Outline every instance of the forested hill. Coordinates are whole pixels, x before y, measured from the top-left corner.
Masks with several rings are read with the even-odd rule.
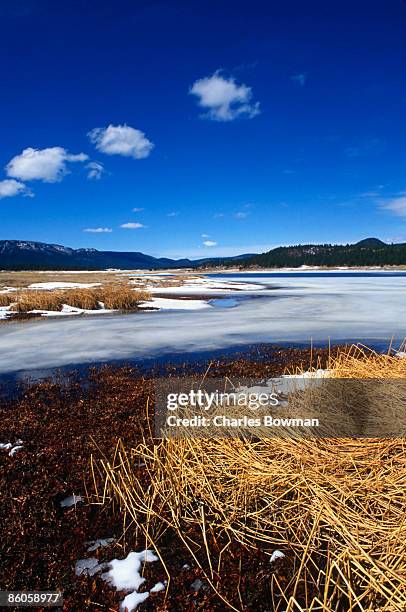
[[[376,238],[368,238],[355,244],[339,245],[326,244],[318,245],[314,244],[280,247],[274,249],[266,253],[254,256],[241,262],[242,267],[260,266],[265,268],[278,267],[323,266],[329,267],[344,266],[373,266],[396,265],[406,265],[406,243],[398,244],[387,244]]]

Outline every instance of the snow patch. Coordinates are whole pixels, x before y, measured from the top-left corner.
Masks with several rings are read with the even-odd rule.
[[[95,287],[101,285],[101,283],[82,283],[68,282],[64,282],[58,281],[60,282],[46,282],[34,283],[28,286],[29,289],[37,290],[38,289],[48,290],[61,289],[66,289],[89,288]]]
[[[139,306],[139,308],[152,308],[162,310],[198,310],[205,309],[213,307],[204,300],[184,300],[180,299],[160,298],[152,298],[150,301],[142,302]]]
[[[145,582],[145,578],[141,577],[139,572],[142,562],[153,562],[158,560],[158,557],[150,550],[145,550],[138,553],[136,552],[130,552],[126,558],[121,560],[115,559],[110,563],[110,570],[102,576],[103,578],[118,590],[137,590]]]
[[[69,496],[60,502],[60,506],[63,507],[70,507],[77,504],[81,502],[83,502],[83,500],[82,496],[73,494],[74,495]]]
[[[19,445],[15,446],[10,450],[9,455],[10,456],[12,457],[13,456],[22,449],[23,449],[23,445]]]
[[[87,549],[88,553],[96,550],[101,547],[101,548],[106,547],[113,543],[115,540],[115,538],[101,538],[96,540],[87,542],[86,544],[90,546]]]
[[[94,575],[106,567],[106,563],[99,564],[98,559],[93,557],[78,560],[75,566],[75,575],[80,576],[86,574],[90,576]]]
[[[328,378],[331,374],[331,370],[325,369],[316,369],[318,370],[302,372],[302,374],[298,374],[282,375],[282,378],[293,379],[300,379],[307,378],[313,379]]]
[[[135,591],[126,596],[120,605],[120,611],[123,612],[127,611],[128,612],[132,612],[136,610],[139,604],[145,601],[149,596],[149,592],[137,593],[139,592]]]
[[[277,559],[280,559],[285,558],[285,554],[281,551],[279,550],[275,550],[272,554],[269,560],[270,563],[274,563]]]
[[[161,582],[159,582],[155,584],[153,588],[151,588],[150,593],[154,593],[159,592],[165,589],[165,583]]]

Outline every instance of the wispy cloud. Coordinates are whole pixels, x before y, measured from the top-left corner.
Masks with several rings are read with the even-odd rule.
[[[99,180],[105,172],[105,170],[103,164],[99,162],[92,161],[87,164],[86,167],[88,170],[87,178],[94,180]]]
[[[136,207],[132,209],[132,212],[138,213],[144,211],[144,208],[142,208]]]
[[[105,227],[98,227],[96,228],[87,228],[83,230],[83,232],[92,233],[111,233],[113,230],[111,228]]]
[[[207,247],[213,247],[217,246],[218,243],[214,241],[210,240],[205,240],[203,243],[204,246]]]
[[[59,146],[42,149],[27,148],[23,150],[21,154],[12,158],[5,168],[8,176],[23,181],[40,180],[44,182],[54,183],[62,180],[65,175],[69,173],[67,162],[83,162],[88,160],[88,156],[84,153],[74,154],[69,153],[65,148]]]
[[[108,155],[119,155],[136,159],[140,159],[148,157],[155,145],[147,138],[143,132],[126,124],[114,126],[110,125],[104,128],[94,128],[88,134],[90,141],[95,145],[96,149]]]
[[[295,74],[290,77],[292,81],[296,83],[302,87],[306,84],[308,76],[306,72],[302,72],[304,73],[299,73]]]
[[[224,213],[215,213],[213,216],[214,219],[220,219],[225,217]]]
[[[402,193],[395,197],[381,202],[381,208],[389,211],[398,216],[402,217],[406,217],[406,193]]]
[[[207,111],[202,117],[218,121],[231,121],[241,116],[248,118],[252,118],[256,116],[260,113],[259,102],[253,102],[252,88],[244,84],[238,84],[233,77],[227,78],[221,75],[221,71],[218,70],[211,76],[196,80],[190,88],[189,93],[197,97],[199,105]]]
[[[136,229],[145,228],[146,226],[141,223],[135,222],[129,222],[121,225],[120,226],[121,228],[126,229]]]
[[[210,235],[208,234],[203,233],[202,235],[201,233],[201,237],[204,238],[210,238]]]
[[[234,215],[236,219],[240,219],[241,220],[247,218],[249,214],[248,212],[240,211]]]
[[[34,194],[29,190],[25,184],[20,182],[13,179],[6,179],[0,182],[0,199],[7,197],[13,197],[18,195],[22,195],[27,197],[34,197]]]
[[[167,217],[174,217],[179,216],[179,212],[175,211],[173,211],[168,213],[167,212]]]

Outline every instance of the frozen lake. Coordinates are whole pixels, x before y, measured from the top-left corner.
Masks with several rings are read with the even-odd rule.
[[[200,310],[148,312],[88,318],[45,320],[0,325],[0,373],[122,359],[135,359],[161,356],[165,353],[207,351],[231,347],[237,345],[270,342],[294,342],[351,340],[356,341],[403,339],[405,334],[406,292],[406,273],[380,272],[279,272],[275,273],[220,275],[210,277],[249,283],[250,289],[242,291],[228,291],[225,296],[228,301],[222,306],[217,295],[210,294],[211,307]],[[199,289],[199,297],[205,292]]]

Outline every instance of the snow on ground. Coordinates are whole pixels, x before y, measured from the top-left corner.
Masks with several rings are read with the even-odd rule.
[[[63,304],[61,311],[51,311],[36,309],[29,311],[29,314],[39,314],[45,317],[49,317],[68,316],[86,314],[104,314],[117,312],[115,310],[111,310],[103,308],[95,310],[89,310],[78,308]]]
[[[288,374],[282,375],[282,378],[289,379],[314,379],[327,378],[331,375],[331,370],[325,369],[319,369],[311,371],[306,371],[300,374]]]
[[[0,443],[0,450],[9,450],[11,449],[13,445],[12,444],[8,442],[9,443]]]
[[[192,300],[173,299],[167,298],[152,298],[152,299],[141,303],[138,308],[153,308],[159,310],[199,310],[209,308],[212,306],[204,300]]]
[[[115,559],[109,563],[110,570],[102,575],[102,578],[119,591],[131,591],[121,603],[120,610],[129,612],[133,612],[139,605],[149,597],[149,592],[138,593],[139,587],[145,582],[145,578],[141,577],[140,570],[143,563],[158,561],[158,557],[150,550],[146,550],[139,552],[130,552],[126,558],[121,560]]]
[[[87,315],[92,315],[107,314],[117,312],[116,310],[108,309],[104,308],[104,304],[100,302],[100,309],[94,310],[88,310],[70,306],[65,304],[62,305],[61,311],[36,309],[30,310],[27,314],[41,315],[43,317],[60,317],[80,315],[86,314]],[[11,306],[0,307],[0,320],[12,319],[15,312],[11,310]]]
[[[103,548],[108,546],[114,542],[116,538],[101,538],[96,540],[87,542],[86,544],[89,545],[87,549],[88,553],[96,550],[99,548]]]
[[[397,357],[402,358],[406,358],[406,352],[404,351],[398,351],[396,354]]]
[[[0,443],[0,450],[4,450],[9,451],[8,453],[10,457],[12,457],[18,452],[23,449],[23,445],[22,440],[19,439],[13,444],[9,442],[5,443]]]
[[[237,292],[261,291],[266,288],[258,283],[250,283],[234,281],[226,281],[201,277],[199,278],[189,279],[184,283],[179,285],[159,287],[155,285],[147,286],[146,289],[152,293],[185,294],[183,295],[198,294],[213,294]],[[182,280],[178,276],[176,280]]]
[[[272,554],[269,560],[270,563],[272,563],[279,559],[285,558],[285,554],[281,551],[279,550],[275,550]]]
[[[0,320],[4,320],[8,319],[11,313],[10,314],[10,310],[11,306],[0,306]]]
[[[60,502],[60,506],[63,507],[67,507],[76,506],[76,504],[83,502],[83,500],[82,496],[73,494],[74,495],[69,496]]]
[[[149,596],[149,592],[137,593],[139,592],[135,591],[126,596],[121,603],[120,607],[120,611],[125,612],[123,611],[131,612],[135,611],[139,604],[143,603]]]
[[[92,576],[94,575],[106,567],[107,564],[99,564],[98,559],[93,557],[78,560],[75,566],[75,574],[78,576],[85,574]]]
[[[18,288],[13,287],[9,287],[5,286],[1,291],[0,289],[0,294],[4,294],[9,293],[14,291],[18,291]]]
[[[106,581],[118,590],[125,590],[129,591],[138,590],[141,585],[146,581],[140,574],[141,566],[143,562],[153,562],[158,561],[158,557],[150,550],[145,550],[140,552],[130,552],[124,560],[115,559],[110,562],[110,570],[102,576]]]
[[[154,593],[159,592],[165,589],[165,583],[161,582],[157,582],[153,588],[151,588],[150,593]]]
[[[28,286],[28,289],[32,289],[34,290],[41,289],[45,290],[64,289],[92,288],[101,285],[101,283],[82,283],[68,282],[64,282],[58,281],[60,282],[45,282],[35,283]]]

